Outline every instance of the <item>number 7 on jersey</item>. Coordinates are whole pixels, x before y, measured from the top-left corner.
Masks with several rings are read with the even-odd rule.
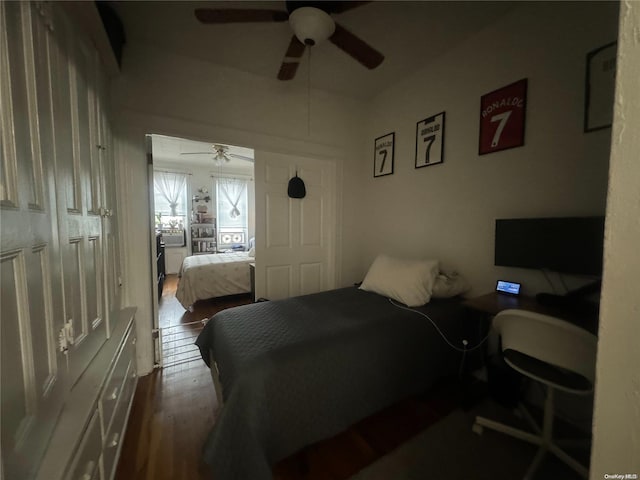
[[[378,177],[393,174],[394,168],[394,154],[395,132],[393,132],[375,139],[374,156],[374,177]]]
[[[443,163],[444,159],[444,143],[443,145],[445,122],[445,111],[438,114],[427,118],[417,123],[416,128],[416,149],[415,168],[419,168],[436,164]]]

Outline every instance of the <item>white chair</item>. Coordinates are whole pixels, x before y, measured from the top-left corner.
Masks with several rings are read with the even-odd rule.
[[[554,391],[558,390],[582,395],[592,393],[594,384],[597,341],[596,336],[577,326],[554,317],[523,310],[504,310],[493,319],[493,325],[502,338],[502,352],[506,363],[518,372],[547,386],[547,393],[544,408],[544,415],[542,429],[538,426],[524,406],[519,406],[534,430],[535,434],[482,417],[477,417],[473,429],[477,433],[482,433],[482,427],[486,427],[534,444],[540,447],[524,478],[526,480],[532,479],[535,472],[547,452],[551,452],[586,479],[588,475],[588,468],[560,448],[559,444],[569,444],[553,438],[554,402]]]

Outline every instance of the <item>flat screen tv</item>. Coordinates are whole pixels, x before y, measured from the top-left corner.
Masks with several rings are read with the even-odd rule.
[[[559,218],[537,218],[497,219],[495,226],[495,265],[534,269],[544,269],[567,274],[600,276],[602,272],[602,264],[604,229],[604,217],[561,217]]]

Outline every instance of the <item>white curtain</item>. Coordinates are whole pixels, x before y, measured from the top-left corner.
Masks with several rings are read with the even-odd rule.
[[[172,217],[177,215],[176,209],[186,187],[186,174],[163,172],[154,172],[154,181],[155,187],[167,201],[170,207]]]
[[[239,204],[247,182],[245,180],[233,178],[221,178],[217,181],[219,182],[220,190],[228,201],[231,207],[230,211],[228,213],[230,217],[234,219],[240,216],[242,213],[239,208]]]

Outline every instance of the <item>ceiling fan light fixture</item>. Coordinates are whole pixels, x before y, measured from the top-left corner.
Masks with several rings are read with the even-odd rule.
[[[214,150],[214,155],[213,159],[214,163],[218,165],[224,162],[228,162],[232,159],[227,155],[228,147],[221,145],[212,145],[212,149]]]
[[[289,17],[289,22],[294,33],[301,42],[306,45],[315,45],[329,38],[335,32],[335,23],[329,14],[315,7],[301,7],[294,10]]]

